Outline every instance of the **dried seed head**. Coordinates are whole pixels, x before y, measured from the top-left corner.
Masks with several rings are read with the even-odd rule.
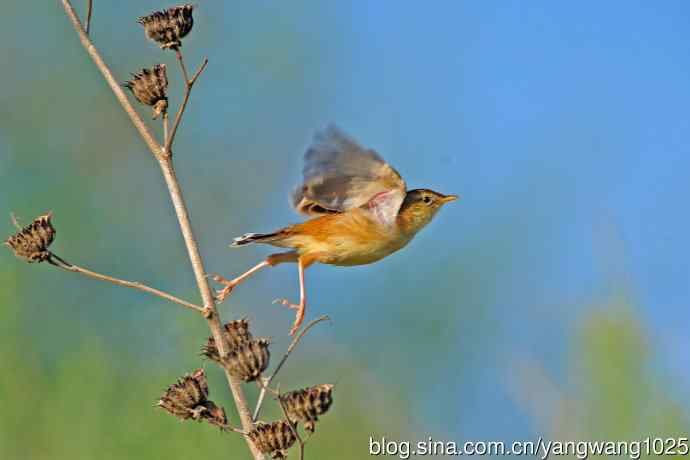
[[[225,411],[223,407],[217,406],[214,402],[210,401],[206,401],[196,408],[204,408],[199,413],[200,419],[204,420],[213,425],[223,428],[227,426],[227,419]]]
[[[248,320],[244,319],[230,321],[224,325],[224,334],[229,345],[229,349],[232,350],[238,347],[242,344],[251,340],[252,336],[249,330],[249,325]],[[207,358],[220,364],[220,356],[213,337],[209,337],[206,344],[202,348],[201,354]]]
[[[175,383],[168,388],[159,401],[158,405],[173,415],[182,419],[196,418],[194,409],[198,406],[203,406],[203,403],[207,402],[208,392],[208,383],[203,369],[198,369],[192,374],[186,374]]]
[[[318,416],[327,412],[333,402],[332,397],[333,384],[323,384],[295,391],[281,395],[280,399],[284,405],[291,420],[304,422],[304,429],[313,433],[315,429],[315,422],[318,421]]]
[[[235,320],[225,324],[224,327],[227,339],[231,349],[237,348],[240,345],[252,339],[252,336],[249,330],[249,323],[247,319],[241,319],[239,320]]]
[[[146,36],[150,39],[159,43],[162,48],[176,49],[181,46],[181,39],[187,35],[191,30],[193,26],[193,19],[192,12],[194,7],[190,4],[172,7],[164,11],[158,11],[154,12],[149,15],[138,18],[136,21],[144,26]]]
[[[264,338],[250,340],[231,350],[226,359],[228,369],[232,375],[246,382],[255,381],[267,367],[270,359],[269,344],[269,340]]]
[[[281,420],[270,424],[260,422],[256,425],[255,429],[249,432],[247,436],[251,439],[259,451],[266,454],[271,454],[272,458],[277,459],[287,458],[287,450],[295,443],[296,438],[288,422]]]
[[[150,69],[142,69],[139,73],[133,74],[132,80],[125,82],[124,86],[128,88],[139,102],[153,107],[153,118],[155,119],[161,114],[166,112],[168,107],[167,90],[168,82],[165,64],[158,64]]]
[[[31,223],[23,228],[17,233],[6,240],[4,244],[10,248],[17,257],[25,259],[28,263],[37,262],[42,262],[48,259],[50,255],[48,248],[53,241],[56,232],[50,221],[52,216],[51,212],[38,217]]]
[[[174,416],[184,420],[191,419],[199,421],[204,421],[224,429],[227,425],[227,421],[225,410],[211,401],[207,399],[209,393],[207,380],[203,369],[199,369],[191,374],[186,374],[175,383],[168,388],[157,404],[157,405],[170,413]]]

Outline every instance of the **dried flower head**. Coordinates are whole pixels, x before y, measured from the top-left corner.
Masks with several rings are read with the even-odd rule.
[[[214,402],[210,401],[206,401],[196,408],[200,409],[198,413],[199,415],[199,419],[202,419],[213,425],[223,428],[227,427],[227,419],[225,411],[223,407],[217,406]]]
[[[139,102],[153,107],[153,118],[155,119],[161,114],[166,112],[168,107],[167,91],[168,83],[166,68],[165,64],[158,64],[150,69],[142,69],[139,73],[133,74],[132,80],[125,82],[124,86],[128,88]]]
[[[335,385],[329,384],[323,384],[283,394],[280,398],[291,420],[304,422],[304,429],[312,433],[315,431],[315,422],[318,421],[318,416],[323,414],[328,411],[332,403],[332,391]]]
[[[181,46],[181,39],[187,35],[191,30],[193,26],[193,5],[189,4],[172,7],[164,11],[158,11],[154,12],[149,15],[138,18],[136,21],[144,26],[146,36],[150,39],[159,43],[162,48],[176,49]]]
[[[191,374],[186,374],[175,383],[169,387],[158,402],[157,405],[176,417],[185,420],[189,419],[200,420],[204,420],[216,426],[223,427],[227,424],[227,420],[224,409],[207,399],[209,393],[207,380],[203,369],[199,369]]]
[[[266,454],[270,454],[273,459],[282,459],[287,458],[287,450],[295,443],[296,437],[287,421],[281,421],[266,423],[259,422],[254,429],[247,434],[259,451]]]
[[[224,325],[224,334],[231,351],[244,343],[251,340],[252,336],[249,330],[249,325],[248,320],[244,319],[230,321]],[[220,356],[213,337],[209,337],[206,344],[202,348],[201,355],[215,362],[220,363]]]
[[[24,227],[17,233],[6,240],[4,244],[10,248],[17,257],[25,259],[28,263],[37,262],[42,262],[48,259],[50,255],[48,248],[53,241],[56,232],[50,221],[52,216],[51,212],[38,217],[28,225]]]
[[[269,348],[270,340],[263,338],[249,340],[241,344],[236,348],[230,351],[226,359],[228,369],[232,375],[246,382],[255,381],[267,367],[269,363],[270,355]]]
[[[187,419],[192,417],[194,408],[207,400],[208,394],[208,384],[203,369],[199,369],[192,374],[186,374],[175,383],[169,387],[159,401],[158,405],[172,414],[183,419]]]

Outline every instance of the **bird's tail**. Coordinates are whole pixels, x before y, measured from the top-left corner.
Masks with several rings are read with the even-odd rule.
[[[247,233],[241,236],[234,238],[230,246],[233,247],[237,247],[246,245],[258,242],[259,243],[271,243],[275,241],[279,236],[281,232],[276,232],[272,233],[266,234],[251,233]]]

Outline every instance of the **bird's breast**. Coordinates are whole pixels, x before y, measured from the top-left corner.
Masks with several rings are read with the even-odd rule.
[[[341,214],[324,216],[305,223],[313,222],[318,225],[306,226],[307,231],[303,232],[301,247],[297,248],[299,253],[312,255],[321,263],[342,266],[351,266],[369,264],[377,261],[391,254],[404,246],[409,242],[409,238],[395,226],[384,226],[364,212],[349,212]]]

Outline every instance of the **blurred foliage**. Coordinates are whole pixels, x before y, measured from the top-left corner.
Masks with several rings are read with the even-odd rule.
[[[579,405],[583,410],[582,431],[588,439],[643,439],[648,436],[672,437],[687,436],[690,431],[690,422],[679,403],[673,400],[666,390],[669,384],[654,372],[654,351],[649,342],[648,333],[635,314],[631,305],[614,299],[586,318],[581,327],[573,358],[573,380],[579,381],[580,389],[573,401],[580,401]]]
[[[529,360],[521,361],[516,395],[533,418],[538,431],[548,440],[643,440],[648,437],[687,437],[690,430],[690,421],[682,405],[671,397],[666,390],[671,385],[656,373],[653,350],[649,343],[646,330],[637,317],[629,301],[617,297],[596,306],[592,312],[583,317],[572,340],[573,345],[568,362],[565,381],[561,382],[549,375],[540,364]]]
[[[145,365],[122,352],[108,347],[96,338],[82,343],[74,349],[57,354],[54,362],[43,366],[27,329],[21,327],[20,294],[11,271],[3,270],[0,274],[1,285],[10,287],[0,291],[0,360],[3,368],[0,374],[0,458],[7,460],[34,459],[83,459],[166,458],[171,459],[204,458],[211,459],[244,458],[246,451],[241,438],[233,433],[219,433],[217,429],[193,422],[180,422],[153,405],[164,389],[178,377],[171,369],[177,369],[179,375],[194,368],[179,369],[172,360]],[[323,417],[307,446],[310,458],[352,459],[363,457],[369,434],[381,432],[404,437],[400,420],[407,418],[391,392],[371,384],[367,391],[377,395],[375,399],[363,398],[355,389],[344,386],[335,389],[335,402],[331,412]],[[232,424],[239,424],[220,371],[210,364],[206,364],[210,377],[211,398],[226,407]],[[279,418],[278,409],[270,399],[265,405],[264,420]],[[140,354],[143,359],[154,361],[161,358],[144,349]],[[283,351],[274,346],[274,365]],[[72,334],[69,327],[62,328],[54,334]],[[352,373],[355,367],[341,362]],[[251,397],[257,394],[250,388]]]

